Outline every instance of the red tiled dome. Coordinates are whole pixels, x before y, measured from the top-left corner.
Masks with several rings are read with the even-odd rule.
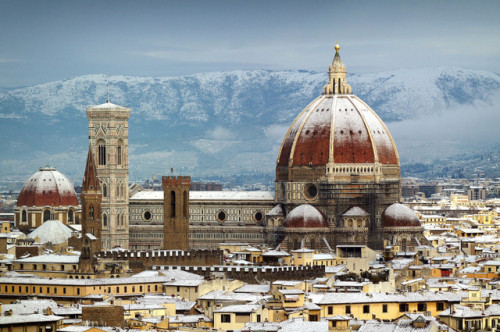
[[[329,163],[343,164],[348,163],[372,164],[377,162],[383,165],[399,165],[396,147],[388,130],[382,121],[371,108],[355,95],[324,95],[319,97],[301,112],[290,127],[283,141],[278,159],[278,166],[308,166],[325,165]]]
[[[307,180],[315,180],[325,174],[355,173],[370,174],[394,174],[400,171],[393,168],[399,168],[399,158],[395,144],[387,128],[383,122],[371,108],[359,98],[351,93],[351,88],[346,79],[346,67],[342,62],[338,53],[340,46],[336,45],[336,52],[333,62],[329,69],[329,79],[324,88],[323,94],[310,103],[298,116],[290,126],[283,140],[277,162],[277,180],[289,180],[289,176],[296,170],[302,174],[300,169],[304,167],[314,167],[314,177]],[[384,167],[392,168],[389,172],[383,172]]]
[[[421,225],[418,218],[413,210],[402,204],[396,203],[391,205],[383,212],[382,217],[382,223],[383,227],[421,227]]]
[[[329,227],[327,222],[321,212],[314,207],[308,204],[302,204],[293,209],[287,216],[283,222],[284,227],[298,227],[307,228],[314,227],[312,228],[323,227]]]
[[[73,186],[68,179],[54,168],[49,167],[39,168],[39,171],[35,173],[27,180],[22,189],[18,198],[17,206],[78,206],[78,201],[77,196]]]

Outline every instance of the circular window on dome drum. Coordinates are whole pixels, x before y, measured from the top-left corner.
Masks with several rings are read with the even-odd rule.
[[[256,223],[260,223],[263,219],[264,216],[262,212],[260,211],[258,211],[254,213],[253,218]]]
[[[148,221],[148,222],[152,220],[152,215],[151,211],[147,210],[145,212],[144,210],[142,217],[144,221]]]
[[[226,220],[227,216],[225,211],[224,210],[220,210],[219,212],[218,210],[217,216],[216,214],[217,220],[221,223],[222,223]]]
[[[313,200],[311,199],[316,199],[318,195],[318,189],[316,185],[311,183],[310,183],[306,185],[305,184],[303,193],[306,199]]]

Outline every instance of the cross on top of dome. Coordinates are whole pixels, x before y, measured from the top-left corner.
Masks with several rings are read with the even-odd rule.
[[[346,68],[341,59],[339,53],[340,45],[337,43],[335,46],[335,55],[332,63],[329,68],[329,79],[328,84],[324,86],[324,95],[347,94],[351,94],[351,87],[346,81]]]

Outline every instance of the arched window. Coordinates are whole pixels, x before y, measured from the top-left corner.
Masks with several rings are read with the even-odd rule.
[[[103,216],[103,226],[106,227],[107,227],[108,223],[108,219],[107,214],[104,213]]]
[[[43,222],[47,221],[48,220],[49,220],[51,215],[50,210],[45,210],[43,214]]]
[[[102,189],[103,197],[107,197],[107,186],[104,182],[103,185]]]
[[[74,220],[74,214],[72,209],[71,208],[68,212],[68,220],[69,222],[73,222]]]
[[[176,216],[175,208],[176,204],[176,199],[175,195],[176,196],[174,191],[171,191],[171,216],[172,218]]]
[[[101,139],[98,143],[98,165],[106,165],[106,149],[105,142],[102,140]]]
[[[122,164],[122,149],[121,142],[117,143],[119,144],[117,148],[117,164],[120,165]]]
[[[188,199],[187,191],[184,191],[183,194],[183,216],[186,217],[187,217],[188,213],[188,203],[189,197]]]
[[[94,209],[92,205],[90,205],[88,212],[88,219],[90,220],[94,220]]]
[[[26,210],[22,210],[22,222],[27,222],[27,214]]]

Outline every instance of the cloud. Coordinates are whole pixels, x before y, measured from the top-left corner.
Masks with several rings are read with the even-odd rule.
[[[264,134],[268,139],[274,143],[281,143],[289,127],[288,125],[272,125],[265,128],[264,129]]]
[[[418,119],[407,120],[399,122],[387,123],[398,149],[402,163],[409,162],[428,162],[433,160],[452,156],[479,148],[489,146],[500,142],[500,132],[497,127],[500,121],[500,93],[492,98],[492,103],[479,102],[472,105],[459,107],[445,113]]]
[[[206,132],[206,136],[214,140],[233,140],[236,136],[232,131],[224,127],[218,126],[211,130],[210,130]]]
[[[215,154],[220,152],[223,150],[235,145],[236,144],[240,142],[236,141],[216,140],[204,139],[200,139],[195,141],[191,144],[194,146],[199,150],[204,153]]]

